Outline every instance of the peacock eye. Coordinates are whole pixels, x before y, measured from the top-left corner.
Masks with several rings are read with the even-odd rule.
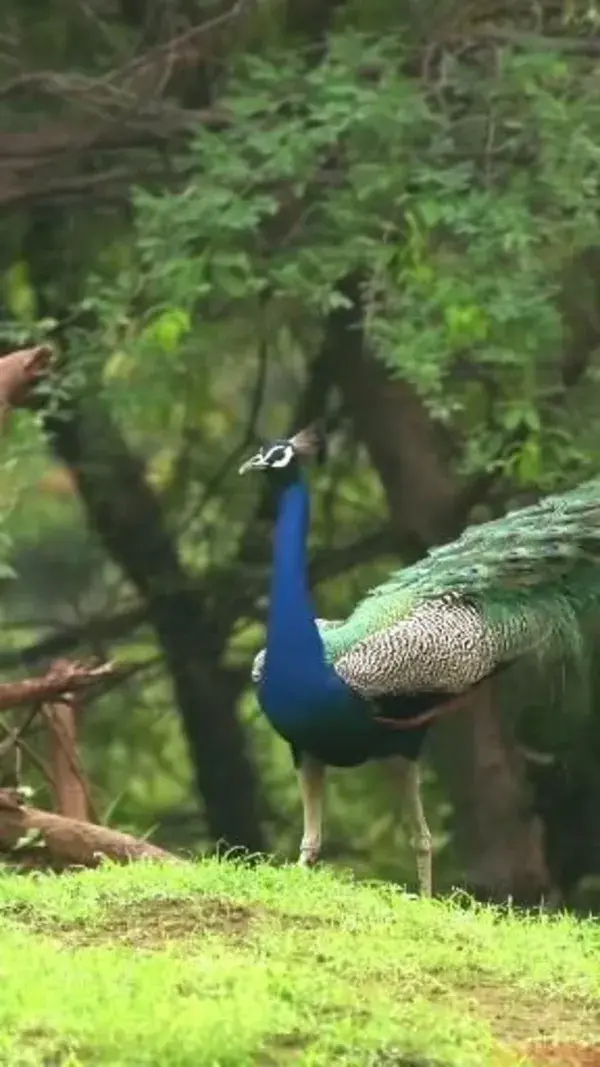
[[[269,450],[266,457],[270,466],[280,468],[286,466],[292,457],[293,451],[289,445],[276,445]]]

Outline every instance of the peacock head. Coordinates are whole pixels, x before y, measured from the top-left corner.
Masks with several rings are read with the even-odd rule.
[[[301,465],[311,459],[322,462],[325,455],[325,437],[322,429],[318,424],[313,424],[287,439],[277,439],[263,444],[255,454],[243,463],[239,470],[240,475],[252,471],[262,471],[272,476],[275,481],[286,484],[298,477]]]

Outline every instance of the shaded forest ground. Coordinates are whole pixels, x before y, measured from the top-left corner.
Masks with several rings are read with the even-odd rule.
[[[600,930],[596,924],[566,916],[520,916],[459,901],[418,901],[386,885],[358,885],[338,875],[265,866],[254,869],[209,860],[188,866],[142,865],[57,876],[0,875],[0,1063],[14,1065],[145,1064],[188,1067],[282,1067],[293,1064],[368,1067],[476,1067],[517,1064],[600,1064]]]

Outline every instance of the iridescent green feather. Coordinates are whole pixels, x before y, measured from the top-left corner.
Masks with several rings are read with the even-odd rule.
[[[323,633],[327,659],[334,662],[358,642],[418,613],[420,604],[453,594],[476,605],[490,627],[505,638],[505,662],[530,651],[538,655],[563,655],[581,660],[584,649],[581,625],[589,609],[600,604],[600,479],[595,479],[569,492],[549,497],[535,505],[513,512],[500,519],[467,529],[458,540],[435,549],[416,564],[396,572],[365,596],[343,625]]]

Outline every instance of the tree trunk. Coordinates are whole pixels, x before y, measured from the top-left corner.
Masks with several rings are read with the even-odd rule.
[[[484,898],[501,899],[509,895],[525,903],[547,894],[550,880],[542,848],[540,820],[530,810],[523,764],[514,738],[504,735],[500,710],[490,691],[476,695],[476,705],[437,724],[432,730],[427,748],[456,813],[456,842],[471,888]],[[407,562],[422,554],[429,546],[456,537],[465,521],[463,500],[449,472],[448,447],[416,394],[405,381],[390,380],[382,366],[365,354],[360,327],[360,313],[356,299],[352,308],[336,311],[329,320],[330,350],[336,353],[335,376],[360,438],[364,441],[387,497],[392,523]]]
[[[45,426],[54,450],[71,471],[90,522],[109,553],[146,602],[172,681],[200,792],[204,798],[209,831],[213,839],[254,851],[265,850],[258,817],[255,778],[246,750],[244,734],[234,712],[241,687],[238,678],[216,667],[220,648],[216,646],[215,627],[181,562],[165,526],[158,501],[146,482],[142,465],[131,453],[114,425],[97,404],[84,411],[73,404],[54,415],[45,416]]]
[[[237,700],[243,687],[240,679],[217,664],[223,648],[197,588],[179,559],[177,548],[166,527],[158,500],[146,480],[143,465],[134,455],[98,399],[90,396],[91,388],[88,381],[88,397],[68,395],[56,410],[43,410],[44,427],[55,454],[68,467],[82,501],[89,522],[110,555],[142,597],[164,655],[200,793],[204,799],[209,835],[216,841],[261,852],[265,846],[258,815],[256,778],[246,750],[245,737],[236,715]],[[38,313],[73,323],[68,304],[79,299],[80,271],[62,255],[70,224],[65,213],[40,207],[30,212],[29,227],[23,247],[38,300]],[[60,293],[67,307],[56,307],[57,275],[60,279]],[[63,348],[68,350],[69,338],[65,330],[62,337]]]
[[[490,684],[481,689],[465,711],[435,725],[430,735],[428,750],[453,804],[456,847],[465,865],[464,882],[467,889],[480,899],[501,901],[510,896],[521,905],[533,905],[542,897],[548,898],[554,890],[545,855],[543,822],[533,811],[526,779],[524,760],[513,738],[504,727],[497,686]]]

